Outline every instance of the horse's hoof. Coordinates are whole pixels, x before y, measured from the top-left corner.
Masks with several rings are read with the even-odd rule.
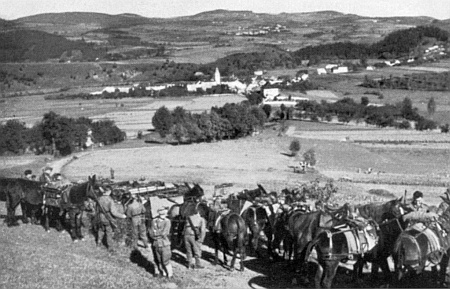
[[[73,243],[77,243],[78,241],[76,238],[74,241],[73,239]]]
[[[50,230],[46,230],[47,233],[50,233]]]
[[[84,242],[85,240],[84,236],[83,238],[80,239],[80,241]]]

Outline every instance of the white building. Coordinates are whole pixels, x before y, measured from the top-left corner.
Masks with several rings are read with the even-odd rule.
[[[340,66],[342,67],[336,67],[332,69],[332,73],[338,74],[339,73],[347,73],[349,72],[348,67],[344,66]]]
[[[319,68],[318,67],[317,72],[318,75],[327,74],[327,72],[325,68]]]
[[[273,99],[277,96],[280,95],[280,89],[278,88],[265,88],[263,92],[263,96],[267,99]]]

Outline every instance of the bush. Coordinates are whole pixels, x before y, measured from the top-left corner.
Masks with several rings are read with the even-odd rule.
[[[437,124],[434,121],[423,118],[420,118],[416,123],[416,127],[415,125],[416,130],[421,130],[419,131],[426,130],[432,130],[436,128],[437,128]]]
[[[405,120],[404,120],[397,126],[401,129],[410,129],[411,127],[411,125],[409,121]]]
[[[447,124],[443,125],[440,126],[441,132],[442,133],[449,133],[450,127],[450,126],[447,122]]]
[[[299,141],[299,140],[296,139],[294,140],[290,143],[289,150],[291,151],[291,155],[294,156],[296,156],[300,150],[301,149],[301,145]]]
[[[315,150],[312,148],[308,150],[303,154],[304,160],[304,161],[308,163],[312,166],[313,166],[317,163],[316,162]]]

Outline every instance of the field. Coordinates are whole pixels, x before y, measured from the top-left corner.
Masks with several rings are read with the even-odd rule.
[[[15,117],[31,126],[50,110],[71,117],[85,116],[94,119],[110,118],[130,136],[124,143],[77,153],[76,158],[54,159],[48,156],[0,156],[0,176],[19,176],[29,167],[38,175],[42,167],[49,164],[71,181],[85,180],[90,175],[109,177],[112,167],[118,180],[133,180],[143,177],[147,179],[178,183],[198,182],[205,190],[208,200],[214,192],[214,185],[233,182],[232,192],[255,188],[258,182],[268,190],[280,192],[284,187],[293,188],[317,179],[322,183],[332,178],[339,191],[331,200],[335,203],[364,203],[385,200],[389,198],[368,193],[370,189],[385,189],[394,196],[410,198],[415,189],[424,192],[427,205],[438,205],[443,192],[450,186],[450,135],[437,132],[400,131],[393,129],[380,129],[362,124],[318,123],[294,120],[286,122],[288,129],[283,134],[279,124],[266,128],[261,134],[244,139],[176,146],[147,144],[134,138],[138,130],[145,131],[152,128],[151,119],[155,110],[164,105],[170,109],[181,106],[190,111],[198,113],[226,103],[242,101],[244,96],[226,95],[157,99],[152,98],[105,100],[44,100],[44,95],[30,95],[1,99],[0,116],[2,121]],[[133,288],[150,285],[154,288],[296,288],[296,284],[287,262],[273,263],[264,258],[260,259],[250,256],[245,263],[247,270],[242,273],[229,271],[221,266],[214,267],[211,263],[213,251],[210,243],[206,243],[203,256],[206,269],[193,271],[186,270],[184,250],[174,249],[175,279],[169,281],[153,277],[152,255],[146,250],[132,252],[125,246],[120,247],[117,254],[112,255],[101,249],[95,248],[93,239],[89,237],[86,242],[73,244],[66,232],[58,233],[53,229],[47,235],[40,226],[24,225],[9,229],[2,223],[0,229],[0,288],[87,288]],[[398,102],[408,95],[422,113],[426,114],[426,103],[429,97],[434,96],[438,107],[435,116],[448,121],[449,104],[446,93],[383,90],[384,100],[365,92],[369,90],[358,86],[363,77],[362,73],[342,76],[315,76],[314,81],[320,82],[321,90],[307,92],[307,97],[318,100],[334,100],[344,97],[352,97],[358,102],[362,96],[368,96],[371,102]],[[298,165],[302,154],[313,147],[318,161],[315,170],[302,174],[294,173],[292,167]],[[337,287],[350,287],[348,271],[344,266],[336,282]],[[295,139],[300,139],[301,149],[299,157],[289,157],[289,143]],[[5,218],[5,207],[0,203],[0,217]],[[368,286],[378,286],[373,280]]]

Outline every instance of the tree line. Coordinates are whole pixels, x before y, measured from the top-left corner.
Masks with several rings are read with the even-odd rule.
[[[92,133],[91,137],[95,143],[102,143],[106,145],[123,141],[126,137],[125,133],[118,128],[112,120],[103,120],[94,122],[90,119],[84,117],[76,118],[71,118],[59,115],[51,111],[43,115],[42,120],[36,123],[33,127],[29,128],[24,123],[17,120],[9,120],[4,124],[0,124],[0,135],[3,135],[0,139],[0,154],[10,153],[17,154],[22,154],[26,152],[32,152],[36,154],[45,154],[45,153],[64,156],[85,148],[89,129]]]
[[[334,103],[311,101],[301,101],[296,105],[297,115],[298,118],[309,119],[313,121],[319,121],[319,117],[323,121],[331,121],[335,115],[339,122],[347,123],[353,120],[359,122],[363,121],[369,124],[375,125],[378,127],[396,127],[402,129],[407,129],[411,128],[411,122],[415,122],[415,130],[427,130],[437,128],[437,123],[422,116],[418,113],[418,109],[414,107],[410,98],[406,98],[402,101],[393,105],[387,104],[383,106],[368,106],[369,101],[367,97],[362,97],[360,103],[355,102],[352,98],[344,98]],[[434,98],[428,108],[429,113],[435,110]],[[448,125],[443,125],[440,130],[444,133]]]
[[[362,84],[361,85],[365,87],[383,89],[397,89],[437,91],[446,91],[450,90],[450,72],[442,72],[440,73],[416,73],[409,75],[401,76],[403,77],[397,76],[393,77],[392,74],[389,78],[383,77],[380,79],[375,80],[370,78],[366,76]]]
[[[158,109],[152,119],[152,124],[161,137],[172,136],[178,143],[185,142],[198,142],[205,141],[207,142],[238,138],[247,136],[263,128],[267,116],[263,109],[256,105],[251,105],[247,100],[238,104],[232,103],[228,103],[221,107],[212,107],[210,112],[204,112],[199,114],[188,112],[182,107],[177,107],[172,111],[163,106]]]

